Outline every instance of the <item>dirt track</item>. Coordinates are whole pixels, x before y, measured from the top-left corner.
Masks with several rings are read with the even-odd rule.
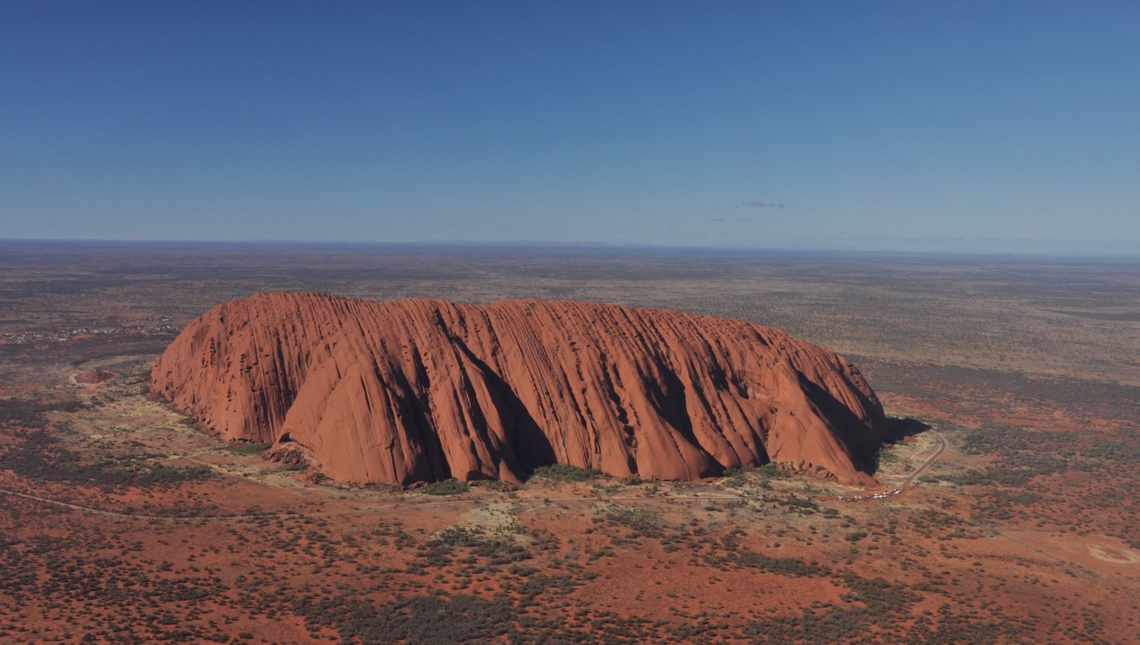
[[[84,506],[0,488],[0,494],[12,496],[69,509],[101,516],[125,519],[167,521],[226,521],[275,516],[281,513],[269,512],[216,515],[153,515],[116,512]],[[349,510],[305,513],[306,516],[328,516],[391,510],[409,507],[427,507],[444,506],[477,502],[470,499],[450,499],[431,501],[410,501],[371,505]],[[882,501],[908,492],[918,477],[943,454],[948,446],[947,440],[937,432],[929,431],[940,442],[937,451],[912,473],[898,488],[901,492],[888,498],[872,499],[868,497],[856,499],[826,495],[825,499],[844,501]],[[540,504],[550,502],[565,503],[611,501],[634,501],[647,499],[643,496],[616,496],[601,498],[585,496],[517,500],[521,502],[531,501]],[[664,495],[666,499],[695,501],[702,500],[746,500],[750,498],[739,495]]]
[[[274,517],[285,514],[280,512],[267,512],[217,515],[154,515],[116,512],[64,502],[4,489],[0,489],[0,494],[12,496],[100,516],[124,519],[191,522],[200,521],[226,521],[266,517]],[[467,498],[459,498],[445,500],[396,502],[384,504],[375,504],[337,511],[297,513],[308,517],[334,516],[392,510],[411,507],[422,508],[477,503],[481,500]],[[550,498],[516,500],[519,503],[531,502],[535,504],[587,502],[594,503],[606,501],[634,501],[648,499],[644,496],[620,496],[600,498],[585,496]],[[667,495],[663,499],[695,501],[699,500],[743,500],[748,498],[732,495]]]
[[[870,493],[853,496],[826,496],[826,499],[848,502],[875,502],[896,498],[912,490],[915,480],[940,457],[949,446],[948,441],[936,431],[928,430],[930,434],[938,440],[938,449],[906,478],[900,485],[890,490],[895,492],[885,497],[873,497],[876,493]],[[878,491],[879,495],[886,491]]]
[[[904,492],[909,491],[916,479],[943,454],[948,447],[948,441],[939,433],[933,430],[927,431],[938,440],[939,444],[938,450],[908,477],[899,488]]]

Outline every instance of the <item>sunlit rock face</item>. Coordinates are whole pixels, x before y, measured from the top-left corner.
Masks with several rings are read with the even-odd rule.
[[[732,319],[582,302],[503,301],[480,307],[435,300],[372,302],[312,293],[270,293],[224,303],[191,322],[154,364],[151,387],[181,410],[226,438],[269,442],[300,451],[328,477],[343,482],[404,484],[450,478],[521,481],[537,466],[558,463],[597,469],[619,477],[690,480],[718,474],[724,468],[773,462],[847,483],[871,483],[856,455],[878,442],[885,421],[880,403],[858,370],[837,354],[774,329]]]

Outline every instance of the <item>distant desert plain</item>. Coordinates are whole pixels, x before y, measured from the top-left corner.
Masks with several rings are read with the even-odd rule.
[[[0,241],[0,643],[908,643],[1136,643],[1140,621],[1140,260],[542,246],[426,246],[65,243]],[[772,328],[836,352],[857,369],[882,405],[881,441],[829,470],[760,462],[725,467],[718,452],[684,478],[610,465],[520,462],[504,476],[424,477],[411,468],[389,483],[354,483],[319,463],[275,449],[273,437],[237,437],[182,413],[189,405],[152,388],[154,363],[189,324],[222,303],[264,292],[316,292],[369,301],[432,299],[477,306],[515,300],[602,303],[727,318]],[[743,378],[730,382],[741,399],[752,396]]]

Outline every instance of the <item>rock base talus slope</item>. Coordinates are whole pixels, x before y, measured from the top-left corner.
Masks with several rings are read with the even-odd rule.
[[[505,301],[479,307],[432,300],[373,302],[309,293],[271,293],[222,304],[190,323],[154,365],[152,390],[225,438],[272,442],[301,451],[330,478],[344,482],[405,484],[449,478],[520,481],[537,466],[560,462],[624,477],[690,480],[717,474],[724,468],[773,462],[847,483],[874,482],[860,467],[860,451],[877,445],[884,422],[882,406],[855,366],[836,354],[773,329],[738,320],[582,302]]]

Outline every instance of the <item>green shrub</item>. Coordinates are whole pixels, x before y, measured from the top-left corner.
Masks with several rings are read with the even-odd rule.
[[[594,469],[584,469],[574,466],[566,464],[554,464],[546,466],[542,466],[535,469],[533,476],[554,481],[588,481],[608,477],[603,473]]]
[[[240,442],[228,444],[224,449],[236,455],[249,455],[264,453],[268,448],[272,446],[272,442]]]
[[[789,577],[807,577],[823,575],[829,573],[826,567],[814,562],[810,563],[799,558],[787,557],[776,557],[748,550],[744,550],[731,559],[740,567],[753,568],[772,573],[783,575]]]
[[[787,474],[772,463],[768,463],[754,470],[765,479],[778,479],[786,477]]]
[[[466,492],[469,488],[468,483],[453,478],[451,479],[430,483],[421,490],[426,494],[440,496],[460,494]]]
[[[0,454],[0,469],[8,469],[19,475],[44,481],[103,486],[135,486],[168,485],[205,479],[213,476],[213,471],[208,466],[174,467],[150,462],[145,455],[134,458],[105,458],[93,463],[85,463],[79,455],[64,448],[62,444],[45,431],[38,430],[27,434],[22,442],[15,446],[9,447]]]
[[[622,506],[616,506],[606,512],[605,518],[610,522],[624,526],[630,529],[639,536],[644,535],[652,537],[660,537],[664,535],[660,518],[651,511],[639,508]]]

